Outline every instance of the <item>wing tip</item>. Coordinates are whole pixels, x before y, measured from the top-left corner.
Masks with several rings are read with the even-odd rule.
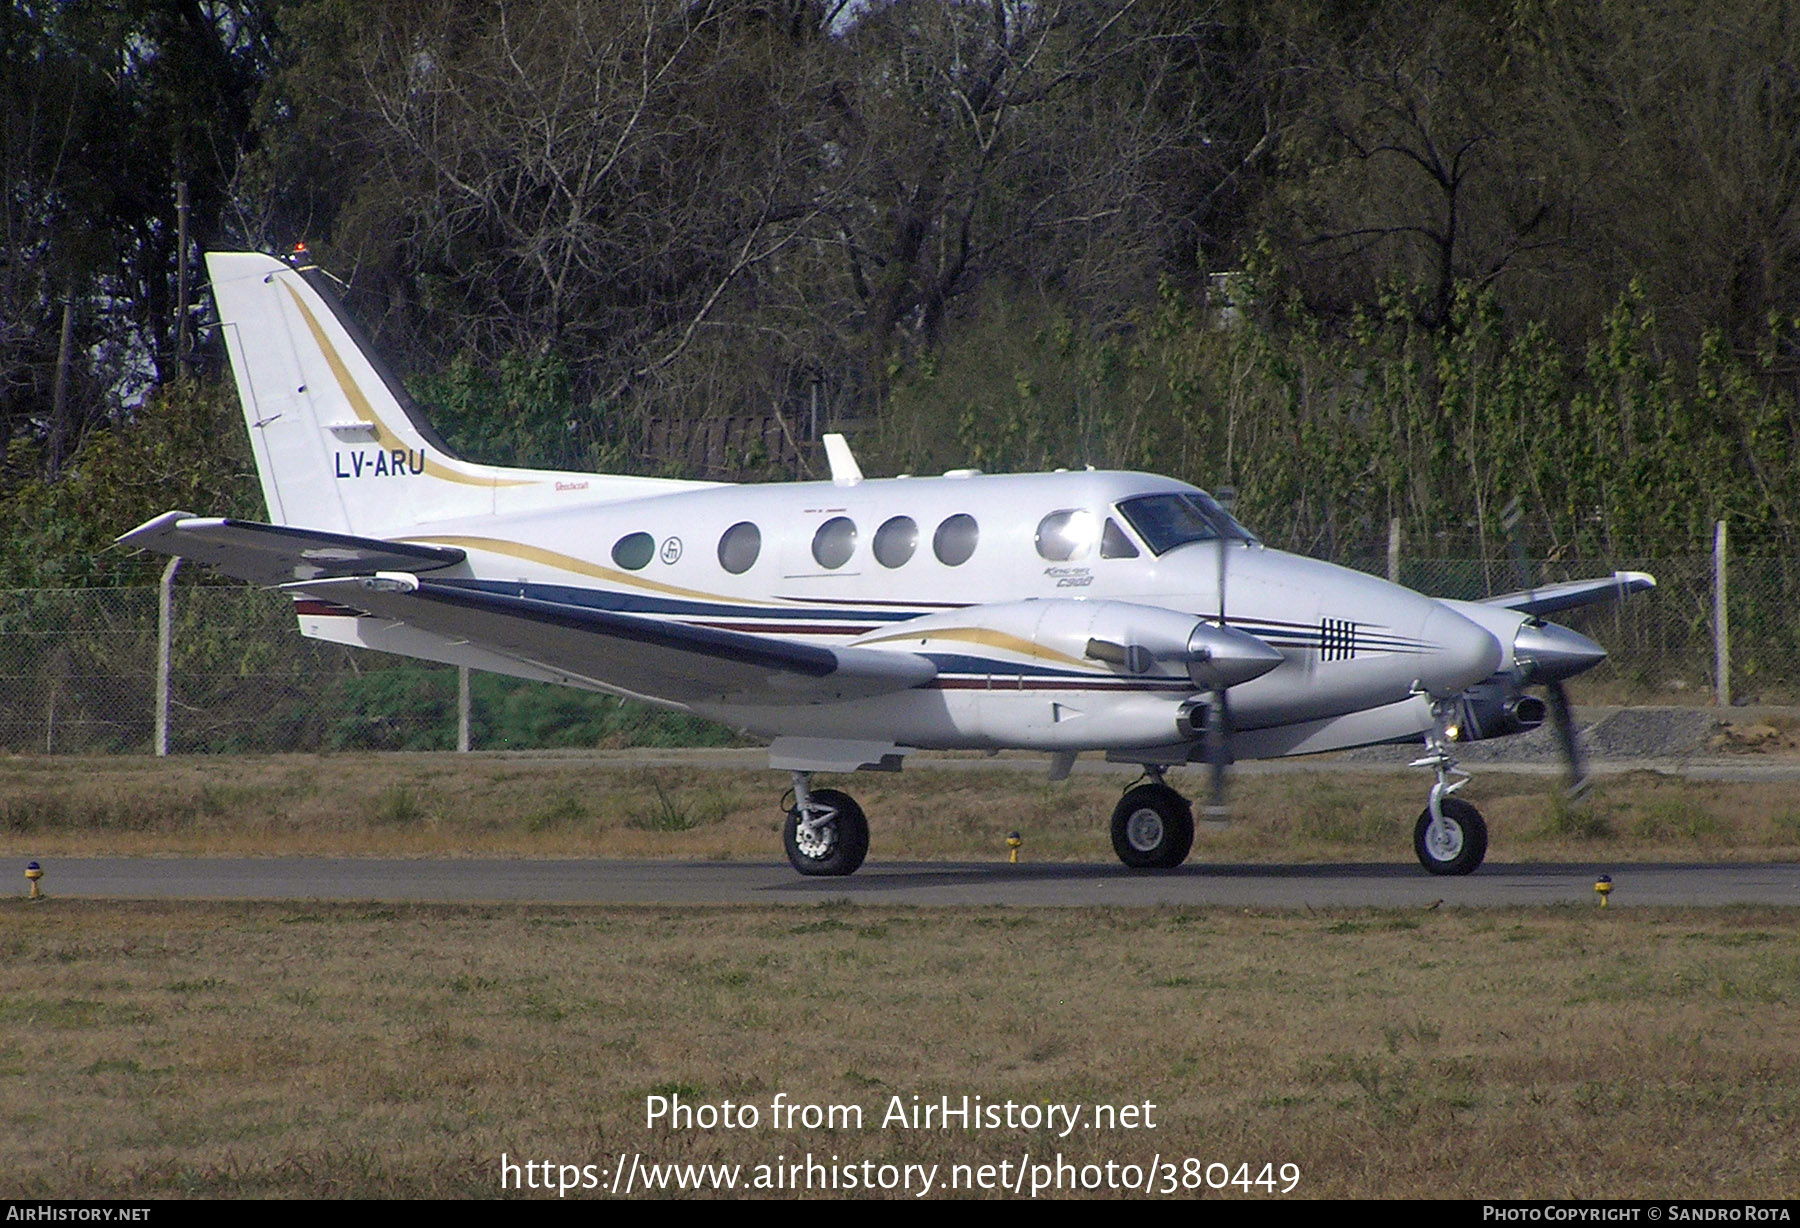
[[[182,521],[194,519],[195,513],[181,510],[172,510],[154,517],[114,539],[114,544],[134,548],[155,549],[154,541],[177,527]]]

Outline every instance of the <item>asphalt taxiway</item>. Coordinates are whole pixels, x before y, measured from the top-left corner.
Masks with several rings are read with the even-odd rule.
[[[1174,871],[1132,872],[1114,864],[872,861],[849,878],[805,878],[776,862],[690,862],[552,859],[213,858],[76,857],[44,860],[43,888],[50,898],[227,900],[714,905],[725,904],[811,904],[839,900],[874,905],[959,906],[1222,906],[1269,908],[1379,907],[1397,908],[1597,905],[1595,884],[1603,873],[1613,880],[1608,906],[1800,905],[1800,863],[1678,864],[1673,863],[1489,864],[1471,877],[1435,878],[1414,864],[1250,865],[1190,864]]]

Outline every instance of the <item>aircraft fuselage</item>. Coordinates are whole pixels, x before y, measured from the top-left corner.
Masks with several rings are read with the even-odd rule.
[[[689,702],[690,709],[757,734],[883,740],[911,747],[1005,747],[1059,751],[1162,747],[1180,740],[1176,710],[1202,690],[1179,661],[1158,660],[1137,671],[1086,655],[1087,642],[1154,632],[1159,613],[1215,623],[1222,621],[1280,650],[1281,665],[1231,690],[1231,722],[1257,754],[1256,731],[1315,724],[1370,709],[1397,708],[1380,729],[1358,731],[1360,742],[1415,735],[1430,721],[1421,692],[1448,696],[1494,673],[1503,651],[1495,636],[1439,602],[1373,576],[1233,538],[1189,541],[1158,551],[1120,506],[1144,496],[1199,493],[1167,477],[1125,472],[1072,472],[679,488],[664,494],[591,504],[579,488],[537,510],[422,524],[404,540],[466,550],[467,562],[433,578],[489,591],[830,646],[885,648],[924,655],[937,666],[937,679],[903,696],[807,706]],[[382,630],[371,621],[302,609],[307,633],[384,648]],[[400,464],[386,481],[405,483],[410,467]]]

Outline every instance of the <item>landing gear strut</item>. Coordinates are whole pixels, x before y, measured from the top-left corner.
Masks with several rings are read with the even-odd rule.
[[[810,790],[808,772],[794,771],[792,775],[795,804],[787,810],[783,833],[784,846],[791,864],[798,873],[809,876],[844,876],[854,873],[865,859],[869,844],[869,828],[862,809],[847,793],[832,789]]]
[[[1166,869],[1180,866],[1190,852],[1194,835],[1193,810],[1188,800],[1163,781],[1161,767],[1146,767],[1146,774],[1150,779],[1127,790],[1112,814],[1111,831],[1115,852],[1126,866],[1135,869]]]
[[[1487,850],[1488,838],[1486,822],[1473,804],[1450,796],[1469,779],[1469,774],[1458,769],[1450,748],[1441,713],[1435,729],[1426,736],[1427,754],[1411,764],[1433,768],[1436,776],[1428,804],[1415,824],[1414,841],[1416,855],[1424,868],[1434,875],[1457,876],[1470,874],[1481,865]]]

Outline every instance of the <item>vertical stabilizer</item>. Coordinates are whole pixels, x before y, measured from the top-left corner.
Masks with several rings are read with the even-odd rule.
[[[506,468],[464,462],[450,453],[344,312],[320,269],[256,253],[209,253],[206,263],[272,523],[380,538],[406,534],[418,526],[485,515],[616,499],[705,484]]]
[[[206,261],[272,522],[376,537],[401,532],[419,522],[492,511],[497,470],[458,461],[416,416],[404,392],[368,353],[334,299],[312,283],[319,273],[257,253],[210,253]]]

